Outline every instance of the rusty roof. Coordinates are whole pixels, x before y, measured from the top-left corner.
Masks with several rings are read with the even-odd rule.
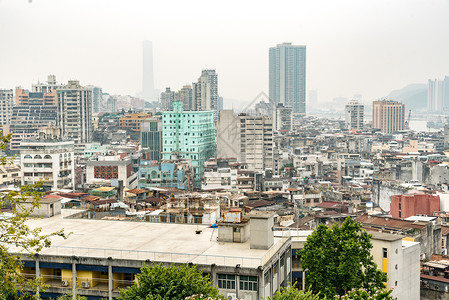
[[[418,224],[413,221],[409,221],[388,217],[382,217],[365,214],[361,216],[359,216],[356,220],[360,223],[370,226],[370,225],[388,227],[392,228],[405,229],[422,229],[426,227],[426,225],[422,224]]]

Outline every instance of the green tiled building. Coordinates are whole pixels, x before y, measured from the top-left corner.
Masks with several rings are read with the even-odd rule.
[[[162,112],[162,160],[170,160],[174,154],[179,158],[190,159],[192,163],[192,167],[194,172],[194,184],[195,188],[200,188],[204,170],[204,164],[209,158],[216,157],[216,131],[214,121],[214,115],[213,111],[183,111],[183,103],[176,100],[173,104],[173,111],[168,111]]]

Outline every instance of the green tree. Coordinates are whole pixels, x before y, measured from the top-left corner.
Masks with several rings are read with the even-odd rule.
[[[127,289],[121,290],[119,300],[163,300],[167,299],[177,300],[184,299],[191,296],[200,295],[205,298],[209,297],[222,299],[220,295],[217,287],[213,286],[208,277],[204,277],[201,271],[195,266],[182,265],[178,267],[174,265],[166,266],[159,264],[148,266],[144,265],[141,269],[141,273],[137,275],[137,282],[132,286]]]
[[[37,191],[40,185],[36,184],[21,187],[19,191],[0,192],[0,209],[5,210],[11,210],[7,213],[0,213],[0,299],[20,299],[29,298],[28,291],[35,291],[43,286],[39,279],[31,280],[25,280],[21,273],[23,266],[18,255],[11,254],[11,252],[18,251],[32,255],[51,245],[50,237],[55,236],[60,236],[65,237],[64,232],[60,231],[49,234],[42,234],[41,229],[37,228],[32,229],[26,223],[31,213],[39,204],[42,194]],[[11,135],[4,136],[0,130],[0,150],[7,150]],[[3,155],[0,159],[0,165],[6,165],[11,164],[11,161]],[[31,205],[24,207],[24,200],[32,200]],[[38,294],[32,297],[38,298]]]
[[[274,297],[268,297],[268,300],[318,300],[320,299],[319,295],[313,294],[313,292],[311,291],[299,290],[296,288],[291,286],[285,287],[287,288],[281,287],[280,291],[276,292],[273,296]]]
[[[306,282],[306,286],[311,289],[314,293],[319,293],[328,298],[332,298],[339,295],[343,296],[349,291],[363,289],[367,290],[369,294],[375,293],[378,289],[382,289],[387,279],[384,273],[378,270],[370,251],[372,249],[371,236],[366,231],[362,229],[360,224],[348,217],[340,227],[336,223],[331,228],[321,223],[312,234],[308,237],[304,247],[299,253],[303,269],[307,270]]]

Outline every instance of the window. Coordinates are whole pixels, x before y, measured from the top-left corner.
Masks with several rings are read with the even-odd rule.
[[[257,286],[258,278],[255,276],[240,276],[240,290],[257,291]]]
[[[221,289],[235,289],[235,275],[219,274],[218,275],[218,287]]]
[[[383,254],[383,258],[387,258],[388,254],[387,256],[388,251],[387,253],[387,248],[382,248]]]

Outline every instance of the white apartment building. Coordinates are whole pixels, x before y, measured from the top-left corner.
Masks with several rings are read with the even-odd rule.
[[[216,190],[220,189],[227,190],[237,190],[237,169],[227,168],[218,168],[215,170],[206,170],[204,173],[204,180],[202,184],[202,190]]]
[[[214,119],[216,120],[218,116],[218,76],[215,70],[211,69],[202,70],[202,73],[197,82],[192,84],[192,96],[194,104],[193,110],[210,110],[214,111]]]
[[[125,186],[130,189],[137,188],[138,182],[138,173],[133,173],[133,164],[131,156],[127,156],[127,152],[121,152],[121,153],[110,150],[108,152],[97,155],[93,155],[86,163],[86,181],[88,184],[92,184],[98,181],[104,180],[108,180],[112,182],[116,180],[122,180]]]
[[[92,91],[91,89],[80,86],[79,81],[73,80],[75,81],[69,81],[67,85],[62,88],[57,90],[58,114],[57,124],[62,130],[63,136],[75,141],[76,144],[83,143],[87,143],[91,142],[93,129],[92,120]]]
[[[403,240],[403,236],[386,233],[368,231],[372,236],[371,241],[373,245],[371,253],[378,268],[387,274],[388,279],[386,289],[393,289],[392,296],[399,300],[416,300],[420,299],[420,247],[418,242],[414,242]]]
[[[3,89],[1,90],[0,91],[0,124],[2,127],[7,126],[9,125],[11,117],[12,112],[12,108],[14,104],[14,97],[13,90],[11,89]]]
[[[365,105],[359,104],[357,100],[351,100],[345,107],[345,125],[348,130],[358,129],[362,129],[363,128],[364,118],[364,106]]]
[[[43,188],[47,190],[68,189],[74,189],[75,180],[74,163],[74,142],[60,139],[50,136],[46,137],[41,134],[39,139],[26,141],[22,141],[20,147],[20,165],[22,172],[22,185],[33,184],[41,180],[43,181]]]
[[[217,158],[235,158],[239,161],[248,164],[248,169],[255,171],[263,171],[267,168],[273,168],[273,129],[272,118],[264,116],[252,116],[245,114],[241,114],[234,116],[233,110],[222,110],[220,113],[220,119],[217,123]]]
[[[283,106],[283,104],[278,104],[275,109],[274,111],[273,122],[273,130],[279,131],[280,130],[291,131],[292,129],[292,108]]]

